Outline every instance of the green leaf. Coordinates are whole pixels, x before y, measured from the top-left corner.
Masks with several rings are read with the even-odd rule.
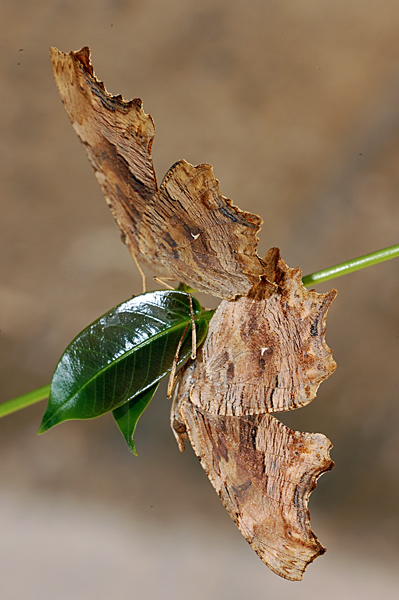
[[[183,292],[166,290],[147,293],[126,301],[108,312],[80,333],[66,349],[56,368],[52,379],[48,404],[38,433],[43,433],[55,425],[69,419],[87,419],[96,417],[115,409],[151,387],[170,371],[179,341],[187,325],[191,323],[190,306],[190,296]],[[206,338],[208,322],[214,311],[204,311],[198,301],[192,297],[194,319],[196,324],[198,345]],[[179,365],[191,354],[191,328],[189,326],[179,356]]]
[[[137,456],[137,453],[133,437],[139,419],[149,404],[158,389],[159,383],[157,383],[138,395],[133,399],[127,402],[121,406],[113,410],[113,416],[132,453]]]

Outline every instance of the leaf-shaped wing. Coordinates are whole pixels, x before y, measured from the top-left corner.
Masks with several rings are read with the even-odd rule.
[[[211,414],[197,408],[189,401],[182,401],[178,408],[178,415],[185,426],[193,448],[225,507],[245,538],[267,566],[278,575],[290,580],[300,580],[307,565],[325,551],[310,528],[310,517],[307,505],[309,496],[321,474],[334,466],[329,456],[330,442],[323,434],[302,433],[290,430],[271,415],[259,415],[232,417]]]
[[[76,132],[85,149],[108,204],[128,246],[131,253],[136,257],[138,253],[138,236],[141,220],[148,201],[158,189],[151,154],[152,141],[155,135],[155,127],[151,116],[144,113],[141,99],[126,101],[120,96],[113,96],[108,93],[103,83],[96,78],[90,60],[90,48],[84,47],[80,51],[64,54],[55,48],[51,48],[51,59],[54,77],[64,106]],[[152,266],[151,255],[140,258]]]
[[[320,383],[335,371],[336,365],[332,357],[332,352],[325,342],[325,323],[327,311],[336,295],[335,289],[323,295],[302,286],[301,269],[290,269],[280,257],[278,249],[271,249],[264,259],[267,265],[263,281],[254,287],[248,295],[233,302],[222,301],[211,321],[207,338],[199,352],[196,367],[191,375],[193,388],[190,398],[196,406],[212,413],[230,415],[257,414],[294,409],[308,404],[315,396]]]
[[[258,241],[257,234],[263,221],[256,215],[242,211],[221,194],[218,183],[209,164],[194,166],[182,159],[168,171],[159,190],[149,204],[144,215],[140,235],[139,248],[144,255],[155,253],[156,258],[167,267],[176,278],[199,290],[229,299],[246,294],[254,283],[258,281],[264,269],[263,263],[256,253]]]
[[[184,438],[186,432],[202,465],[229,513],[246,539],[267,565],[280,576],[293,580],[300,580],[306,565],[325,550],[310,529],[307,501],[318,476],[333,466],[329,456],[330,442],[324,435],[295,432],[287,428],[268,413],[273,410],[289,410],[306,404],[312,400],[321,381],[334,371],[335,364],[324,339],[326,311],[337,293],[319,294],[302,287],[300,269],[290,269],[280,258],[278,249],[271,249],[265,258],[266,267],[263,281],[255,285],[248,296],[232,302],[222,302],[211,321],[207,337],[194,362],[184,368],[171,412],[171,424],[180,448],[184,450]]]
[[[52,47],[51,54],[54,75],[60,95],[73,126],[86,151],[111,210],[133,257],[147,265],[156,273],[173,276],[196,289],[228,299],[247,293],[253,284],[258,281],[263,269],[262,262],[256,252],[258,239],[256,235],[261,225],[260,217],[240,210],[221,194],[210,165],[193,166],[183,160],[170,167],[158,192],[151,154],[152,141],[155,135],[155,127],[151,116],[144,113],[141,99],[126,101],[120,96],[112,96],[106,90],[104,84],[96,79],[90,60],[90,50],[86,47],[79,51],[65,54]]]

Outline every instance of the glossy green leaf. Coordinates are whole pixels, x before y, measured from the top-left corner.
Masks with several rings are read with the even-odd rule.
[[[190,296],[184,292],[167,290],[147,293],[129,300],[111,310],[81,332],[66,349],[56,368],[52,379],[48,405],[39,430],[42,433],[57,424],[70,419],[87,419],[96,417],[115,409],[152,386],[170,371],[179,341],[187,325],[191,323],[190,306]],[[206,335],[208,322],[214,311],[204,311],[198,301],[192,297],[194,319],[196,324],[198,345],[202,342]],[[179,356],[179,365],[191,354],[191,330],[189,326]]]
[[[133,454],[137,455],[136,447],[134,441],[134,433],[139,419],[149,404],[158,389],[159,383],[155,384],[140,394],[135,396],[135,398],[127,402],[121,406],[113,410],[113,416],[125,440]]]

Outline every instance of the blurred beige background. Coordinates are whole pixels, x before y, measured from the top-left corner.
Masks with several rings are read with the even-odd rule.
[[[289,266],[301,266],[305,274],[399,241],[399,4],[395,1],[326,0],[269,1],[100,0],[96,1],[0,0],[1,196],[0,360],[2,401],[47,383],[61,353],[75,334],[105,311],[140,290],[140,280],[56,92],[47,55],[50,44],[68,52],[89,44],[96,72],[111,93],[142,98],[158,129],[153,150],[158,179],[177,159],[212,163],[223,193],[243,209],[262,215],[261,251],[278,244]],[[137,435],[138,459],[130,456],[111,418],[66,423],[38,438],[36,434],[45,403],[0,421],[0,597],[6,599],[102,599],[132,597],[142,599],[263,598],[356,598],[393,597],[399,586],[399,415],[398,392],[399,307],[398,260],[336,280],[339,293],[329,316],[327,338],[339,366],[336,374],[321,386],[317,399],[309,407],[283,417],[284,422],[303,431],[323,431],[334,443],[335,470],[322,478],[311,499],[312,527],[329,551],[309,567],[301,584],[286,583],[268,571],[235,529],[191,451],[180,456],[168,425],[168,403],[162,390],[140,422]]]

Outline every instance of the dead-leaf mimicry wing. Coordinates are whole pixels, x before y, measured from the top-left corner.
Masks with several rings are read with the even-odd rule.
[[[325,323],[327,311],[336,295],[335,289],[323,295],[302,286],[300,269],[290,269],[280,257],[277,249],[273,249],[265,256],[266,268],[263,281],[255,285],[249,294],[233,302],[222,302],[211,320],[207,337],[198,354],[196,365],[192,375],[194,385],[190,397],[196,406],[212,413],[230,415],[257,414],[294,409],[308,404],[315,396],[320,383],[335,371],[336,365],[332,357],[332,352],[325,342]]]
[[[257,255],[258,233],[262,220],[256,215],[242,211],[229,200],[222,196],[211,166],[206,164],[194,166],[181,159],[168,171],[159,190],[151,201],[144,216],[140,239],[140,249],[145,255],[153,250],[157,259],[163,264],[179,279],[199,290],[228,299],[247,293],[254,283],[258,281],[264,269],[261,259]]]
[[[77,52],[63,53],[54,48],[50,49],[53,72],[58,89],[68,115],[77,134],[85,149],[107,201],[131,253],[137,257],[138,249],[138,234],[142,217],[148,202],[157,189],[156,179],[151,154],[152,141],[155,135],[155,127],[151,116],[144,113],[141,99],[126,101],[119,95],[114,97],[108,93],[103,83],[96,78],[90,60],[90,50],[86,47]],[[153,265],[151,254],[140,258],[148,264]]]
[[[179,414],[186,427],[189,438],[202,465],[228,512],[244,536],[266,565],[278,575],[291,580],[300,580],[307,565],[325,550],[311,530],[308,503],[309,496],[316,484],[316,479],[324,472],[332,468],[333,464],[329,456],[330,442],[323,434],[302,433],[290,430],[271,415],[232,417],[213,415],[197,408],[188,400],[179,405]]]
[[[241,211],[220,193],[218,184],[209,165],[193,166],[182,159],[170,168],[158,190],[151,154],[151,148],[156,129],[151,116],[143,112],[141,99],[126,101],[119,95],[114,97],[108,93],[103,83],[96,78],[90,60],[90,49],[85,47],[79,51],[65,54],[52,47],[51,56],[53,72],[60,95],[73,126],[86,151],[111,210],[133,257],[151,268],[154,273],[175,277],[196,289],[229,299],[246,294],[263,272],[263,264],[256,251],[261,220],[257,215]]]

